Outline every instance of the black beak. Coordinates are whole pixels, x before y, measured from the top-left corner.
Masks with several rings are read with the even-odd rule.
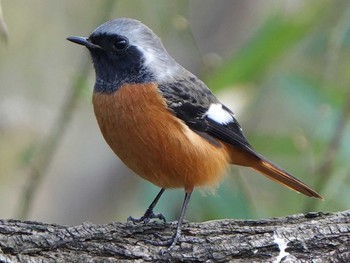
[[[69,37],[66,39],[74,43],[85,46],[85,47],[93,49],[97,48],[101,49],[102,48],[98,45],[93,44],[88,38],[84,37],[76,36],[71,36],[73,37]]]

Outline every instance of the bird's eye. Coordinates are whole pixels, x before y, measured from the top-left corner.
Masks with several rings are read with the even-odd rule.
[[[125,38],[123,38],[119,37],[113,44],[116,51],[121,51],[125,50],[128,46],[128,40]]]

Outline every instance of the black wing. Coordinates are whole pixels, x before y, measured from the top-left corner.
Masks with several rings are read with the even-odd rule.
[[[234,117],[232,111],[225,106],[221,104],[204,83],[194,76],[174,82],[159,85],[159,89],[162,95],[166,100],[169,108],[177,117],[183,121],[194,131],[215,145],[219,145],[217,139],[239,148],[243,149],[255,155],[255,152],[243,134],[242,129],[238,122]],[[214,104],[222,106],[222,110],[231,115],[232,119],[231,121],[223,123],[218,122],[208,116],[208,109]]]

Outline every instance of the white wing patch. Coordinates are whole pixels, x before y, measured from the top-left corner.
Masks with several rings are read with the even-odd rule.
[[[216,104],[211,104],[209,108],[205,114],[204,113],[204,117],[206,116],[212,120],[220,124],[227,124],[233,122],[234,122],[232,115],[221,106],[223,105],[218,103]]]

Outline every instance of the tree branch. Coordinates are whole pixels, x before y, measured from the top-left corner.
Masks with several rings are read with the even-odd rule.
[[[117,262],[121,260],[153,261],[205,261],[226,262],[230,260],[237,262],[288,262],[315,262],[350,262],[350,211],[334,213],[316,213],[300,214],[286,217],[261,220],[223,220],[200,223],[185,223],[183,229],[183,235],[178,245],[168,252],[165,247],[157,247],[144,240],[158,240],[163,237],[170,238],[174,232],[176,224],[154,222],[146,225],[142,224],[122,223],[117,222],[103,225],[88,223],[76,226],[64,226],[35,222],[12,220],[0,220],[0,262]]]

